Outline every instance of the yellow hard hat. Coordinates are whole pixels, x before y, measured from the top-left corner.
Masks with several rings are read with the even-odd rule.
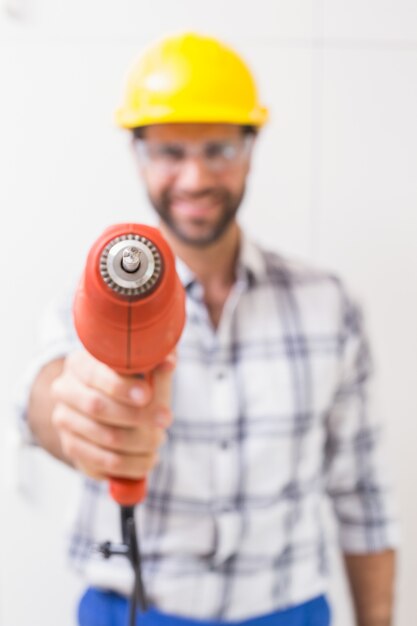
[[[230,123],[244,125],[262,126],[268,118],[268,110],[259,103],[257,89],[253,76],[244,61],[229,47],[215,39],[193,33],[186,33],[180,35],[164,38],[148,48],[133,66],[128,76],[123,102],[116,112],[116,122],[120,127],[129,129],[148,125],[175,122]]]

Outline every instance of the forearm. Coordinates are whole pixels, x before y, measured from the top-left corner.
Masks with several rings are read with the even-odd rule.
[[[395,553],[392,549],[381,552],[364,554],[345,554],[344,558],[346,570],[350,586],[356,617],[356,626],[393,626],[394,588],[395,566]]]
[[[63,452],[57,432],[52,422],[52,414],[55,402],[52,397],[51,390],[51,386],[54,380],[61,374],[63,367],[64,359],[60,359],[48,363],[39,373],[33,384],[30,395],[27,414],[30,428],[40,446],[46,450],[57,459],[66,463],[70,464]]]

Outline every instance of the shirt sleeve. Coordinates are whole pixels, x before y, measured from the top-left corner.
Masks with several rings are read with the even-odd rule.
[[[374,405],[373,367],[368,341],[364,329],[362,312],[356,304],[344,295],[342,307],[342,330],[340,338],[341,368],[339,382],[332,406],[327,417],[326,464],[326,488],[332,501],[338,525],[341,548],[345,553],[359,553],[374,552],[396,547],[399,540],[399,529],[383,446],[383,430],[380,416]]]
[[[72,320],[72,298],[70,292],[52,300],[46,309],[40,321],[38,335],[36,343],[37,347],[33,358],[24,371],[21,379],[18,383],[14,396],[14,401],[20,434],[24,443],[36,445],[36,440],[28,425],[27,414],[27,408],[32,385],[41,369],[49,362],[63,357],[80,345]]]

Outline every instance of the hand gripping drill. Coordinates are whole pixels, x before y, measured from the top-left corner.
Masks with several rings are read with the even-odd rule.
[[[84,272],[75,294],[73,312],[76,331],[84,347],[96,358],[121,374],[145,376],[152,384],[150,372],[163,361],[174,348],[180,337],[185,321],[185,294],[175,269],[174,255],[158,229],[138,224],[126,223],[115,225],[107,229],[93,245],[88,255]],[[118,545],[107,542],[98,548],[106,559],[115,554],[123,554],[128,557],[134,570],[134,582],[130,606],[130,625],[134,626],[137,602],[146,611],[147,605],[141,574],[141,561],[134,514],[136,504],[142,502],[146,494],[146,480],[110,479],[110,495],[121,507],[122,544]]]

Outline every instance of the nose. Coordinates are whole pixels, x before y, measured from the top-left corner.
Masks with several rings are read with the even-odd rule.
[[[176,182],[178,187],[184,190],[191,191],[197,191],[203,188],[205,188],[211,185],[213,176],[201,158],[197,156],[188,156],[181,165],[181,167],[176,177]]]

